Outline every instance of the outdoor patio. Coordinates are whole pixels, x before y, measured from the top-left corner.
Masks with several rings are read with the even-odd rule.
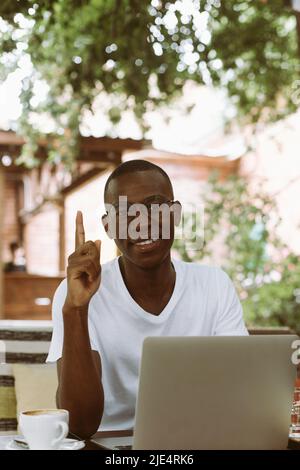
[[[141,309],[159,324],[174,295],[178,274],[173,266],[175,262],[220,269],[230,280],[241,306],[241,320],[251,337],[282,338],[300,335],[300,166],[299,151],[300,117],[300,0],[253,1],[183,0],[166,2],[159,0],[116,2],[69,1],[36,2],[30,1],[4,2],[0,6],[0,331],[0,435],[18,435],[19,415],[25,410],[59,409],[56,395],[62,376],[55,363],[46,363],[52,338],[65,337],[61,331],[55,333],[54,298],[63,280],[67,278],[68,294],[61,312],[72,304],[73,310],[86,308],[87,317],[91,315],[90,303],[78,305],[70,301],[70,255],[75,254],[91,239],[93,250],[101,239],[101,258],[93,262],[98,269],[117,258],[124,297],[120,295],[119,312],[128,304]],[[131,289],[141,281],[137,275],[132,283],[134,253],[145,254],[163,238],[159,235],[132,244],[138,251],[124,252],[118,237],[110,237],[102,218],[108,212],[104,198],[108,178],[120,165],[137,160],[145,161],[135,173],[147,173],[147,161],[169,177],[174,191],[173,197],[157,190],[159,177],[152,172],[140,184],[130,184],[135,172],[120,174],[133,196],[127,207],[148,200],[133,194],[155,183],[156,198],[163,196],[158,205],[181,203],[181,220],[174,227],[168,267],[150,295],[151,279],[146,288],[133,295]],[[294,396],[290,417],[290,448],[300,448],[300,357],[295,345],[297,359]],[[112,348],[124,347],[124,354],[113,358],[126,365],[133,341],[124,334]],[[205,335],[183,328],[176,336],[239,336],[241,328]],[[155,295],[169,274],[169,302],[163,303],[164,293]],[[77,276],[86,287],[93,276],[87,271]],[[88,353],[100,353],[89,336]],[[127,437],[128,430],[117,425],[120,438]],[[168,327],[153,336],[172,336]],[[202,309],[208,289],[197,304]],[[79,244],[78,227],[85,231]],[[138,326],[132,337],[136,339],[142,328]],[[157,297],[153,311],[146,308]],[[87,448],[95,449],[96,444],[88,440]],[[141,299],[146,291],[148,296],[144,305]],[[7,437],[0,448],[12,441]],[[128,366],[129,376],[136,369]],[[223,293],[224,304],[230,298]],[[104,370],[105,387],[109,383]],[[73,361],[80,370],[80,360]],[[118,368],[112,375],[119,378]],[[217,286],[213,298],[219,296]]]

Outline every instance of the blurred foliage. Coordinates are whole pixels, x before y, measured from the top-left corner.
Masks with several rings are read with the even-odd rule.
[[[300,333],[300,270],[299,255],[295,254],[277,235],[281,220],[274,199],[262,192],[260,188],[256,191],[250,188],[248,182],[239,177],[232,177],[226,181],[219,181],[215,173],[210,179],[202,193],[204,212],[204,237],[201,250],[195,249],[195,245],[179,239],[175,240],[173,247],[184,261],[198,261],[216,264],[222,267],[232,279],[242,301],[245,317],[248,326],[287,326]],[[192,218],[190,213],[186,218]],[[188,238],[192,239],[192,232]]]
[[[107,112],[112,123],[117,123],[125,109],[133,109],[144,131],[147,125],[143,119],[146,110],[151,110],[177,96],[188,78],[202,84],[226,88],[242,119],[247,122],[277,119],[294,110],[297,104],[293,99],[294,87],[299,77],[299,58],[295,16],[287,0],[167,0],[47,0],[2,0],[0,7],[0,74],[3,80],[12,71],[31,60],[33,71],[23,79],[21,96],[23,110],[18,129],[27,139],[28,145],[24,150],[21,162],[36,164],[31,153],[39,136],[39,118],[44,112],[53,123],[53,133],[59,137],[50,146],[49,158],[54,162],[62,161],[71,163],[76,153],[79,127],[84,111],[92,108],[93,99],[102,92],[110,94],[115,102]],[[35,99],[35,87],[38,82],[46,84],[47,94],[40,103]]]

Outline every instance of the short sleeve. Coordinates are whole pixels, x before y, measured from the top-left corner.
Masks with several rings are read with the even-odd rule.
[[[54,295],[52,303],[52,320],[53,328],[52,337],[50,345],[49,352],[47,357],[46,362],[55,362],[62,357],[63,344],[64,336],[64,328],[62,312],[63,306],[64,305],[67,293],[67,281],[65,278],[60,284],[57,289]],[[94,327],[89,318],[88,325],[91,347],[93,350],[97,350],[95,338],[96,338],[95,331]]]
[[[217,336],[244,336],[248,335],[248,331],[245,325],[243,317],[243,310],[234,286],[228,275],[223,270],[219,269],[217,271],[217,284],[219,304],[218,313],[214,334]]]

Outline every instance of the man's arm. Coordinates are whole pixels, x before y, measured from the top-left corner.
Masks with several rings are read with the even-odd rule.
[[[57,392],[57,407],[69,410],[70,417],[70,431],[81,438],[87,438],[94,434],[98,429],[100,424],[103,412],[104,398],[103,389],[101,381],[101,362],[99,354],[95,351],[91,351],[87,322],[87,315],[77,315],[72,311],[64,313],[64,335],[63,354],[61,359],[57,363],[59,386]]]
[[[68,283],[66,299],[62,310],[64,329],[64,335],[62,357],[57,363],[58,375],[57,405],[61,408],[68,409],[70,416],[70,431],[83,438],[89,437],[96,432],[100,424],[103,412],[104,398],[101,376],[101,360],[99,354],[91,349],[88,326],[88,307],[90,300],[100,286],[100,242],[85,242],[82,215],[79,211],[76,220],[76,250],[68,259],[67,279]]]

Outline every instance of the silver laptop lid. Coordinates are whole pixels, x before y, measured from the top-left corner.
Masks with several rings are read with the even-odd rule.
[[[296,368],[291,359],[293,351],[292,344],[299,337],[292,335],[260,336],[242,337],[164,337],[146,338],[143,347],[133,446],[134,449],[284,449],[287,445]]]

